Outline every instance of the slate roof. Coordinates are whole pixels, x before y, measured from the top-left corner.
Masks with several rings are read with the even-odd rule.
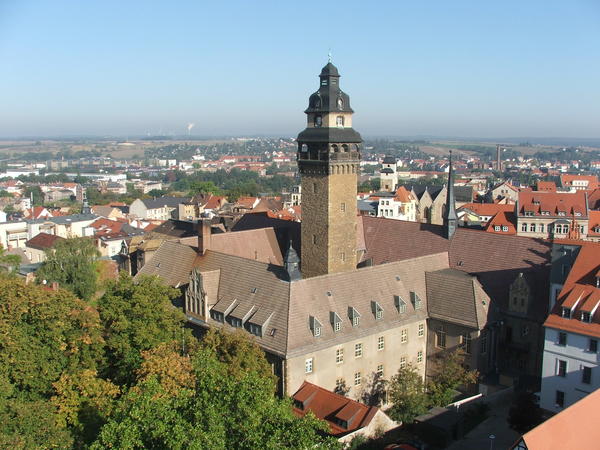
[[[531,272],[535,277],[537,285],[547,285],[550,272],[550,242],[543,240],[513,235],[509,236],[468,229],[459,227],[451,240],[445,239],[442,226],[366,216],[362,216],[357,220],[362,220],[367,250],[362,260],[372,259],[373,265],[393,261],[400,261],[425,255],[443,252],[448,252],[451,267],[477,276],[485,291],[500,308],[508,308],[508,288],[520,272]],[[547,307],[548,289],[538,289],[536,303],[538,309],[536,316],[543,315]]]
[[[169,237],[181,238],[193,236],[197,236],[197,224],[192,221],[185,221],[181,220],[169,219],[160,225],[152,229],[152,236],[163,235]]]
[[[429,255],[421,258],[289,282],[284,267],[209,250],[203,255],[197,255],[191,247],[167,241],[162,244],[149,263],[144,266],[138,275],[159,275],[171,286],[187,284],[193,268],[203,275],[211,272],[210,285],[206,289],[209,307],[226,314],[225,323],[218,322],[211,317],[206,317],[206,324],[231,327],[227,321],[229,314],[264,326],[262,336],[255,337],[262,347],[273,353],[290,357],[312,350],[323,348],[381,330],[381,331],[419,319],[425,320],[427,313],[425,279],[425,270],[436,270],[448,267],[447,254]],[[315,337],[310,328],[310,316],[316,317],[323,325],[321,336]],[[359,327],[352,327],[348,314],[349,306],[361,313],[361,321]],[[334,332],[329,320],[331,312],[337,313],[343,322],[340,332]],[[415,310],[410,300],[413,291],[423,300],[421,309]],[[397,310],[394,296],[400,296],[406,304],[406,310],[403,314]],[[373,312],[373,300],[383,308],[383,317],[378,321]]]
[[[189,283],[189,276],[195,259],[198,253],[192,247],[171,241],[163,241],[151,260],[143,266],[134,278],[138,278],[145,275],[154,276],[158,276],[167,284],[173,287]]]
[[[76,222],[92,220],[96,219],[98,217],[94,214],[73,214],[71,215],[62,216],[54,217],[49,217],[44,219],[40,219],[26,220],[27,223],[40,223],[51,222],[57,224],[66,224]]]
[[[489,297],[475,277],[456,269],[445,269],[426,273],[427,289],[427,301],[429,317],[460,324],[477,329],[483,329],[486,323],[490,301]]]

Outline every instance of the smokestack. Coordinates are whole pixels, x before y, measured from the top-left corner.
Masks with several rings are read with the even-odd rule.
[[[500,144],[497,144],[497,154],[496,169],[500,172],[502,172],[501,153],[500,148]]]
[[[212,234],[211,225],[211,220],[206,218],[202,218],[199,222],[198,233],[198,252],[201,256],[205,254],[206,250],[210,249],[211,243],[211,232]]]

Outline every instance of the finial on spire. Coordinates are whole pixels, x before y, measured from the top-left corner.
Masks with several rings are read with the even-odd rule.
[[[332,63],[332,56],[331,47],[328,52],[328,63]]]

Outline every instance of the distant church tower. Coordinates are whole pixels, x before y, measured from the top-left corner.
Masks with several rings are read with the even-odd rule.
[[[445,236],[447,239],[451,239],[454,235],[458,226],[458,220],[456,210],[454,187],[454,182],[452,160],[452,151],[450,151],[448,181],[446,195],[446,202],[443,220]]]
[[[356,247],[357,207],[357,177],[359,170],[362,138],[352,127],[352,117],[353,111],[350,106],[349,96],[340,90],[339,83],[340,76],[336,67],[330,62],[321,70],[319,90],[310,96],[309,105],[305,112],[307,116],[307,128],[298,135],[298,150],[297,157],[302,189],[301,270],[303,278],[356,269],[357,264]]]

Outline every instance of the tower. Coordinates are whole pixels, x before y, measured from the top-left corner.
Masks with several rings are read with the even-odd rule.
[[[361,136],[352,127],[352,111],[348,97],[339,87],[340,76],[336,67],[330,62],[321,70],[319,90],[310,96],[309,105],[305,112],[307,116],[307,128],[297,136],[298,148],[297,157],[302,189],[301,270],[304,278],[355,269],[357,264],[356,251],[356,231],[357,213],[356,209],[357,177],[360,162]]]
[[[394,192],[398,183],[397,164],[396,158],[387,156],[383,159],[382,168],[380,172],[380,191]]]
[[[452,152],[450,150],[448,182],[446,196],[446,205],[443,218],[444,231],[447,239],[451,239],[455,233],[458,223],[455,204],[454,186],[453,179]]]

